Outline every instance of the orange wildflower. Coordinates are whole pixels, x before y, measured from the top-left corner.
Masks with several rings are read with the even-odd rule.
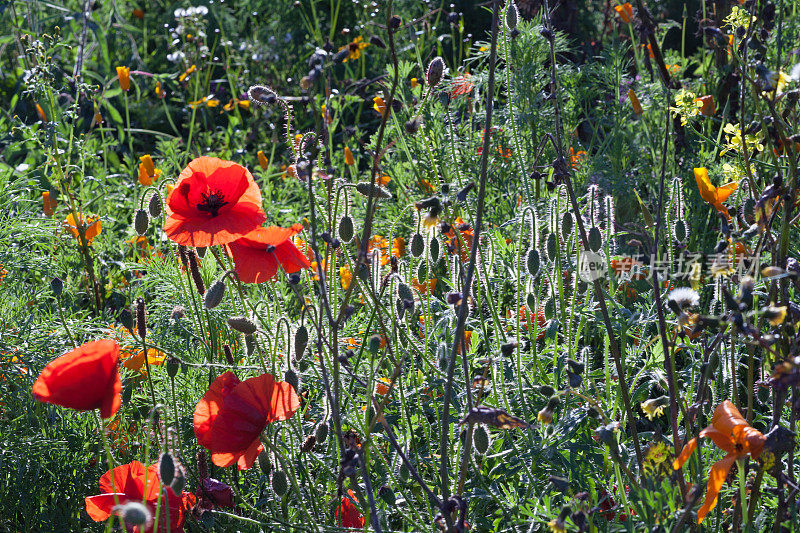
[[[382,116],[383,116],[386,111],[386,105],[384,101],[381,96],[377,96],[373,98],[373,109]]]
[[[471,75],[468,72],[453,79],[450,91],[450,97],[453,98],[470,93],[474,86]]]
[[[571,165],[573,169],[577,169],[580,163],[584,156],[586,156],[587,152],[583,150],[576,151],[570,146],[570,159]]]
[[[628,96],[632,106],[633,110],[636,115],[640,115],[643,114],[643,109],[639,100],[637,96],[633,90],[629,88],[628,92]]]
[[[351,150],[350,151],[349,147],[345,146],[344,149],[344,158],[346,165],[351,166],[355,164],[355,160]]]
[[[696,98],[694,100],[700,110],[700,114],[704,116],[712,116],[716,111],[716,106],[712,95],[708,95]]]
[[[394,257],[399,258],[403,256],[405,252],[406,246],[405,239],[401,237],[398,237],[392,240],[392,246],[391,255]]]
[[[694,168],[694,175],[702,198],[708,203],[728,218],[730,218],[727,208],[722,204],[738,187],[738,182],[733,182],[717,187],[711,184],[706,167]]]
[[[122,90],[127,92],[130,88],[130,71],[128,67],[124,66],[117,66],[116,70],[119,83]]]
[[[56,198],[52,198],[49,191],[42,192],[43,209],[45,216],[52,216],[54,213],[58,203]]]
[[[85,225],[85,237],[87,245],[91,245],[93,238],[100,234],[102,231],[102,223],[99,218],[93,217],[87,217],[84,219],[83,215],[79,213],[77,219],[77,221],[71,212],[64,222],[65,228],[77,239],[79,239],[78,225]]]
[[[627,24],[631,23],[633,15],[632,5],[628,2],[614,7],[617,14],[622,22]]]
[[[259,150],[257,153],[259,165],[262,169],[263,170],[267,170],[269,166],[268,158],[266,156],[262,150]]]
[[[37,115],[42,122],[47,122],[47,118],[45,113],[42,107],[37,103],[36,106]]]
[[[143,10],[139,8],[134,8],[136,9],[133,9],[132,13],[134,17],[139,19],[143,19],[145,14],[144,10]]]
[[[437,278],[432,278],[424,282],[419,282],[416,278],[412,278],[411,283],[412,287],[419,292],[424,295],[434,291],[437,283]]]
[[[766,440],[763,434],[749,425],[732,402],[726,400],[716,407],[710,426],[701,431],[700,438],[708,437],[722,450],[726,452],[725,457],[714,464],[711,469],[707,486],[706,498],[702,506],[698,511],[698,524],[702,522],[707,514],[714,509],[718,501],[719,492],[734,462],[748,456],[757,459],[760,455]],[[676,471],[682,467],[697,447],[697,439],[693,438],[687,443],[679,456],[673,463],[673,467]]]
[[[179,81],[182,82],[189,76],[196,71],[197,67],[193,64],[185,71],[179,76]]]
[[[352,284],[353,280],[353,275],[351,270],[348,265],[343,265],[345,266],[340,267],[339,272],[340,281],[342,288],[346,290],[349,289]]]

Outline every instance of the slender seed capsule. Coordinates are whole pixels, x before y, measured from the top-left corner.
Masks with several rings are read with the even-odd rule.
[[[143,298],[138,298],[136,301],[136,322],[137,332],[140,338],[143,339],[146,337],[147,328],[146,323],[146,311],[145,302]]]

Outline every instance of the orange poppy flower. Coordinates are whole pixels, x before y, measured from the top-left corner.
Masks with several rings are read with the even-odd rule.
[[[194,159],[182,172],[167,199],[167,218],[164,230],[170,239],[179,244],[200,247],[231,243],[259,227],[266,218],[261,206],[262,202],[261,193],[251,174],[246,168],[231,161],[205,156]]]
[[[76,223],[75,217],[70,213],[64,222],[65,227],[80,243],[80,239],[78,229],[78,224],[86,225],[85,234],[86,244],[91,245],[93,238],[100,234],[102,231],[102,222],[97,218],[89,216],[84,219],[82,215],[78,213],[78,222]]]
[[[711,116],[715,114],[716,110],[716,106],[712,95],[708,95],[700,97],[696,98],[695,97],[694,101],[697,105],[699,109],[701,115],[706,116]]]
[[[47,122],[47,117],[43,109],[40,104],[36,103],[36,108],[37,114],[39,118],[42,122]]]
[[[376,112],[382,116],[386,110],[386,104],[381,96],[377,96],[373,98],[373,108]]]
[[[474,86],[471,75],[468,72],[453,79],[450,91],[450,97],[453,98],[470,93]]]
[[[633,15],[633,11],[632,6],[629,2],[623,3],[625,4],[615,6],[614,8],[617,14],[622,22],[627,24],[631,23]]]
[[[121,382],[118,368],[119,354],[119,347],[114,340],[100,340],[83,344],[74,350],[50,362],[42,371],[31,389],[35,400],[81,411],[99,409],[102,418],[109,418],[117,412],[121,404]]]
[[[365,522],[365,518],[354,504],[353,501],[358,502],[356,495],[351,489],[348,489],[348,494],[342,497],[339,505],[335,511],[336,523],[339,527],[359,529],[363,529]]]
[[[86,511],[95,522],[104,521],[110,517],[117,505],[129,502],[143,502],[150,512],[151,517],[155,517],[158,501],[162,488],[158,475],[158,467],[154,464],[147,468],[141,462],[135,461],[113,468],[113,484],[111,471],[106,472],[99,480],[100,495],[85,497]],[[193,495],[184,492],[181,496],[177,495],[171,487],[166,486],[166,496],[162,497],[159,525],[151,524],[145,529],[138,527],[131,529],[135,533],[182,532],[187,510],[194,499]],[[166,521],[169,514],[169,522]]]
[[[738,183],[733,182],[717,187],[711,184],[706,168],[701,167],[699,168],[694,168],[694,175],[702,198],[721,213],[730,218],[727,208],[722,204],[738,187]]]
[[[392,245],[391,255],[397,258],[402,257],[405,253],[406,248],[406,244],[405,239],[401,237],[393,238]]]
[[[128,369],[138,371],[146,375],[145,355],[143,350],[139,350],[136,354],[131,356],[123,362],[123,366]],[[162,366],[166,358],[166,354],[163,352],[154,348],[147,348],[147,362],[151,366]]]
[[[128,91],[130,88],[130,71],[128,67],[124,66],[117,66],[116,69],[118,80],[122,91]]]
[[[271,374],[264,374],[241,382],[230,370],[218,377],[211,385],[196,407],[194,413],[194,428],[199,444],[212,452],[212,461],[216,466],[225,467],[236,464],[240,470],[250,469],[263,448],[259,437],[269,423],[289,419],[299,407],[298,397],[291,384],[284,382],[277,382]]]
[[[143,10],[139,8],[135,8],[134,10],[133,8],[132,14],[135,18],[139,19],[143,19],[145,14],[144,10]]]
[[[262,150],[258,150],[257,154],[259,165],[262,169],[263,170],[268,170],[269,166],[268,158],[266,156]]]
[[[289,228],[284,228],[273,226],[266,228],[261,227],[256,229],[226,246],[229,254],[234,259],[235,270],[242,282],[247,283],[260,283],[274,278],[277,273],[279,264],[289,274],[311,266],[310,262],[293,243],[292,238],[303,229],[301,224],[296,224]]]
[[[574,151],[574,150],[571,146],[569,150],[571,166],[574,170],[578,168],[582,160],[587,154],[587,152],[583,150]]]
[[[348,265],[343,265],[345,266],[340,267],[339,271],[340,283],[343,289],[347,290],[351,285],[353,281],[353,275],[351,270]]]
[[[437,284],[437,278],[432,278],[426,281],[421,282],[414,278],[411,281],[411,286],[421,294],[426,295],[430,292],[434,291]]]
[[[353,155],[352,152],[349,147],[345,146],[344,149],[344,156],[345,164],[349,166],[351,166],[355,164],[355,160]]]
[[[473,243],[474,237],[473,229],[459,217],[454,222],[455,228],[451,228],[447,233],[447,241],[448,249],[452,250],[452,253],[458,253],[464,263],[468,263],[471,248]],[[461,236],[459,240],[455,233],[457,228]],[[464,245],[462,248],[462,240]]]
[[[702,522],[706,515],[715,508],[718,501],[718,494],[732,466],[736,460],[749,456],[755,459],[761,454],[766,438],[762,433],[749,425],[732,402],[726,400],[716,407],[710,426],[706,428],[699,434],[700,438],[708,437],[722,450],[726,452],[726,456],[714,464],[711,469],[707,486],[706,498],[698,513],[698,524]],[[680,455],[673,461],[673,467],[676,471],[682,467],[697,447],[697,439],[693,438],[684,447]]]
[[[635,114],[639,115],[643,114],[643,109],[639,100],[637,96],[633,90],[629,88],[628,92],[628,96]]]
[[[51,198],[50,191],[43,191],[42,194],[43,207],[43,211],[46,216],[51,216],[53,215],[58,204],[56,198]]]

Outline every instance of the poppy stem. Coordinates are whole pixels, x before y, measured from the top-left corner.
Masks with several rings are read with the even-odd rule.
[[[748,508],[746,496],[746,481],[745,470],[747,463],[747,457],[743,457],[738,459],[737,460],[738,471],[739,491],[740,504],[742,511],[742,519],[746,529],[750,521],[749,518]]]

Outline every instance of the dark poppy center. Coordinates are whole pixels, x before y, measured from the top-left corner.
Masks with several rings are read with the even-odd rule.
[[[212,218],[217,216],[219,214],[219,210],[225,205],[230,203],[224,200],[224,195],[218,190],[214,190],[209,192],[205,192],[201,194],[202,202],[197,204],[197,209],[210,214]]]

